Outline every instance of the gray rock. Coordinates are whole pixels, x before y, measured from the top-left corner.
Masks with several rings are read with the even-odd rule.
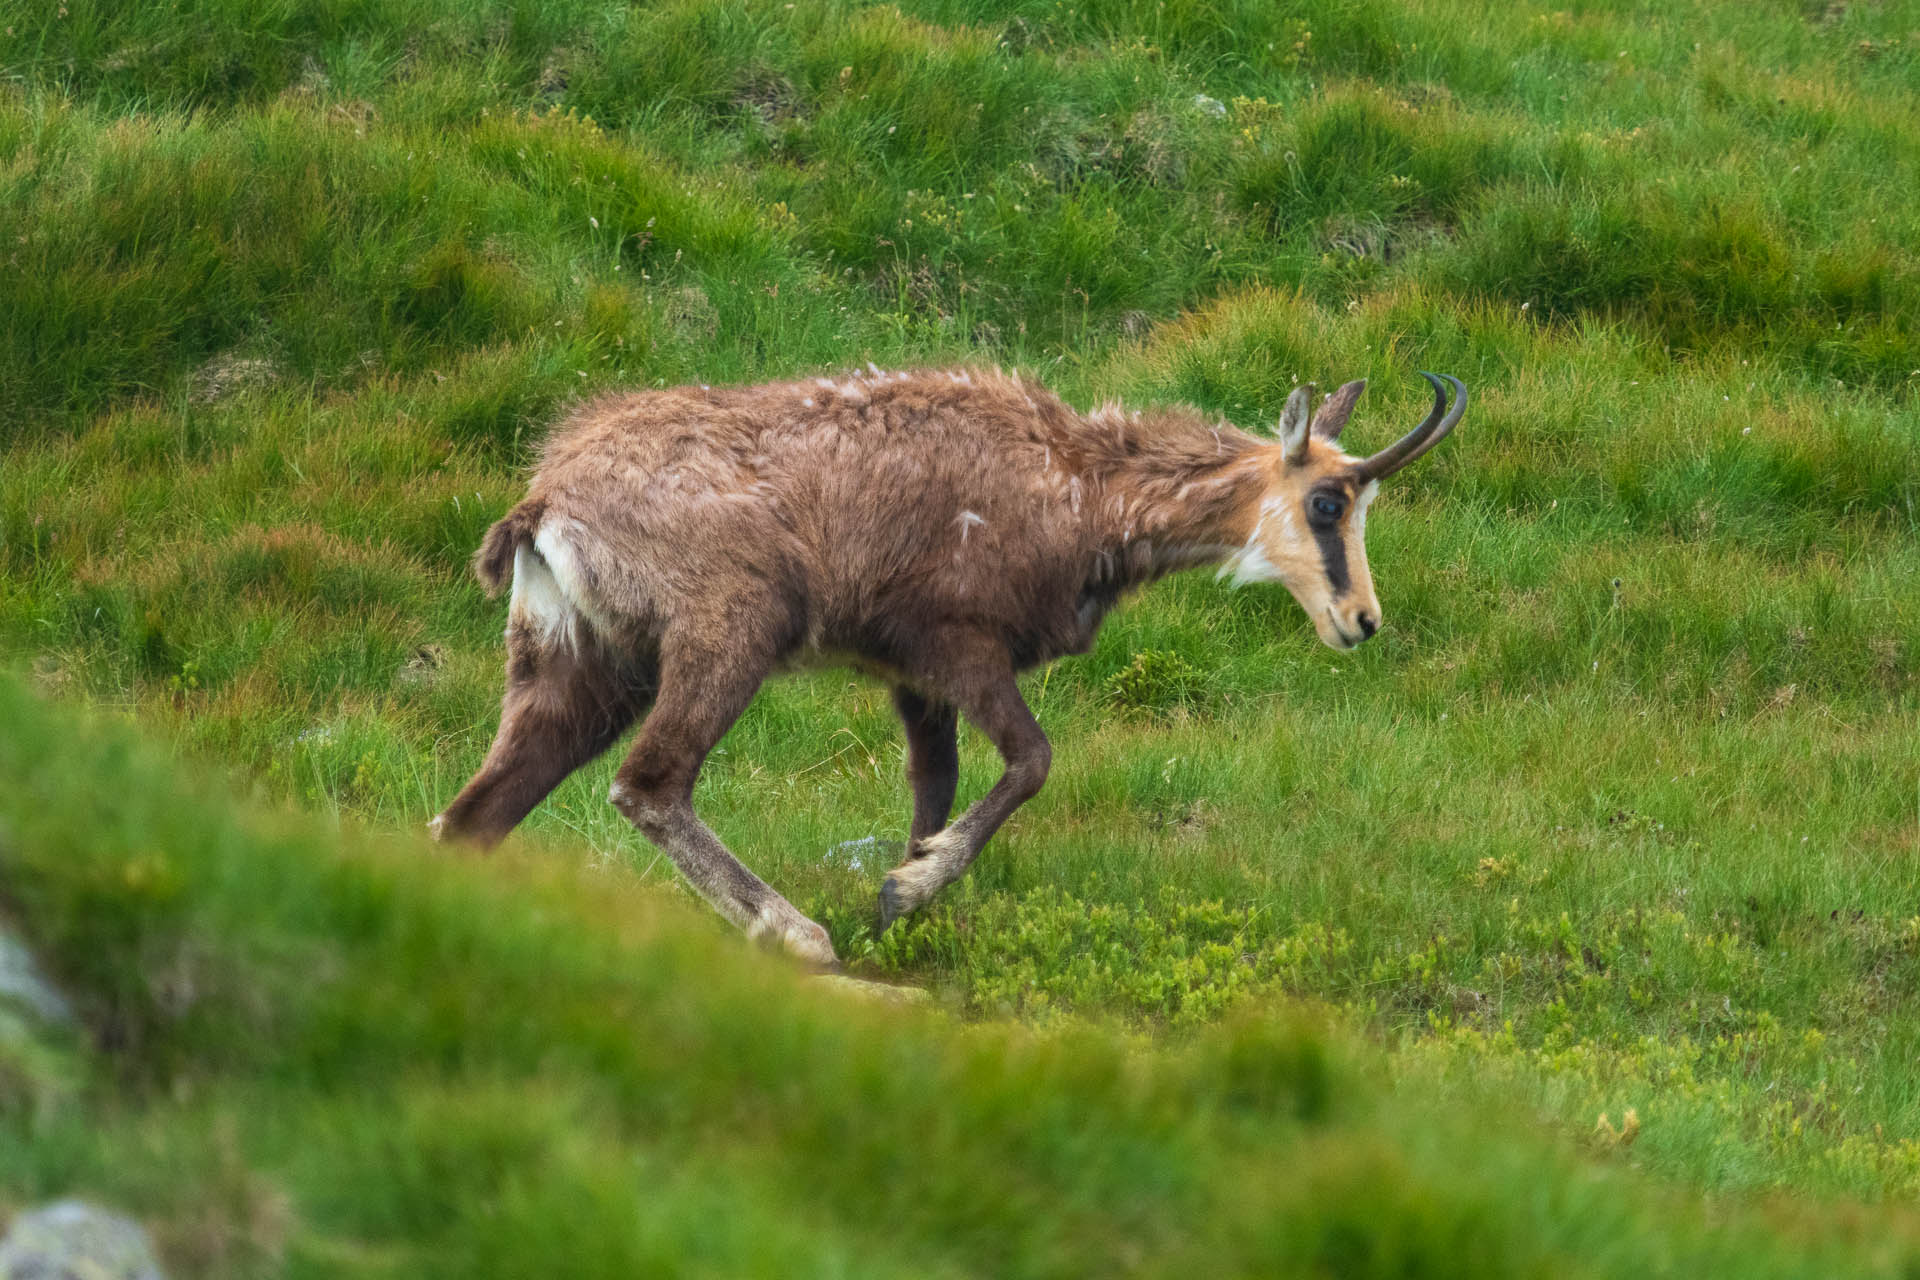
[[[842,866],[849,870],[857,872],[871,868],[880,869],[900,860],[905,856],[905,843],[901,841],[884,840],[874,835],[837,843],[829,848],[823,858],[825,864]]]
[[[213,404],[233,394],[267,386],[276,380],[281,371],[272,360],[261,358],[247,358],[231,351],[213,357],[192,374],[189,381],[189,400],[196,404]]]
[[[131,1219],[76,1200],[63,1200],[18,1215],[0,1246],[0,1280],[164,1280],[143,1228]]]
[[[911,1005],[930,1003],[930,994],[923,988],[888,984],[864,980],[841,974],[814,974],[812,981],[824,988],[835,990],[854,997],[889,1004]],[[10,1280],[1,1271],[0,1280]]]
[[[40,973],[33,956],[19,940],[0,930],[0,1001],[13,1004],[49,1023],[65,1026],[73,1024],[74,1015],[67,1001]]]

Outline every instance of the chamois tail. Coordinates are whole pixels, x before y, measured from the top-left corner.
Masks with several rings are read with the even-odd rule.
[[[520,503],[490,528],[473,560],[474,573],[489,595],[497,595],[507,583],[518,547],[532,542],[545,512],[545,501],[530,499]]]

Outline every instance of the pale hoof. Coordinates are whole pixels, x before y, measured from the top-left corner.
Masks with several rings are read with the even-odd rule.
[[[878,932],[884,933],[900,917],[911,912],[918,904],[909,899],[905,887],[896,874],[890,873],[883,882],[878,895]]]
[[[931,899],[946,884],[939,861],[922,852],[888,872],[879,892],[879,931],[884,932],[895,920],[917,909]]]
[[[827,931],[821,926],[790,908],[785,912],[770,911],[764,914],[748,931],[748,936],[757,944],[782,950],[809,967],[820,971],[835,972],[841,967]]]

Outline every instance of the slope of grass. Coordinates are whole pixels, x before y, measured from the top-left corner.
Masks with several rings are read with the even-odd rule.
[[[1540,1137],[1476,1112],[1437,1111],[1412,1092],[1384,1089],[1369,1055],[1309,1018],[1243,1017],[1176,1050],[1144,1053],[1084,1027],[1043,1036],[1003,1026],[959,1031],[938,1015],[867,1005],[755,961],[706,921],[602,872],[510,857],[482,877],[412,841],[322,837],[188,778],[114,730],[47,713],[10,681],[0,685],[0,822],[8,899],[94,1035],[93,1071],[65,1097],[10,1102],[0,1114],[0,1182],[9,1198],[82,1188],[141,1211],[175,1264],[197,1274],[531,1275],[568,1274],[1082,1275],[1092,1273],[1438,1276],[1635,1275],[1651,1267],[1763,1275],[1882,1274],[1920,1245],[1911,1213],[1897,1208],[1837,1224],[1733,1202],[1706,1220],[1684,1197],[1637,1188],[1624,1168],[1543,1149]]]
[[[1581,1144],[1638,1117],[1624,1160],[1683,1190],[1885,1199],[1920,1187],[1920,924],[1920,649],[1919,216],[1914,4],[1783,6],[1033,3],[343,4],[0,4],[0,650],[62,699],[125,710],[179,748],[329,818],[415,828],[454,792],[485,749],[498,698],[500,613],[464,575],[479,534],[515,500],[538,432],[573,397],[616,386],[745,380],[873,361],[1020,362],[1077,401],[1184,399],[1258,428],[1299,380],[1372,379],[1350,438],[1383,443],[1421,411],[1415,368],[1449,370],[1474,389],[1467,425],[1393,486],[1369,527],[1387,629],[1353,655],[1322,651],[1285,595],[1181,578],[1123,610],[1092,654],[1034,675],[1027,691],[1057,747],[1053,777],[945,902],[879,940],[868,929],[883,850],[907,825],[898,736],[883,691],[833,675],[770,685],[713,759],[697,800],[716,828],[869,973],[930,984],[966,1020],[1112,1024],[1157,1046],[1183,1046],[1220,1020],[1302,996],[1383,1045],[1418,1097],[1518,1107]],[[604,803],[610,760],[567,782],[525,828],[544,860],[679,894],[671,872]],[[969,738],[963,796],[989,782],[991,753]]]

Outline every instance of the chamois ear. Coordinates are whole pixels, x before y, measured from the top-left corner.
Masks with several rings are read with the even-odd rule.
[[[1328,397],[1314,416],[1311,433],[1316,437],[1328,441],[1336,440],[1347,421],[1359,396],[1367,388],[1365,378],[1346,383]]]
[[[1298,464],[1304,461],[1310,433],[1310,420],[1315,387],[1310,383],[1294,389],[1285,402],[1276,433],[1282,445],[1286,461],[1290,464]]]

